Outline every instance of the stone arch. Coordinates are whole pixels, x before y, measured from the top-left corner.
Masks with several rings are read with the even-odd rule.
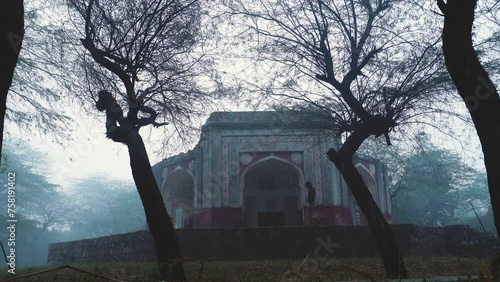
[[[162,189],[161,189],[166,208],[173,221],[175,227],[178,228],[190,227],[192,224],[192,220],[191,216],[194,210],[195,192],[195,178],[192,172],[182,168],[178,167],[170,173],[169,173],[164,182]]]
[[[304,203],[303,195],[304,195],[303,187],[304,177],[301,168],[289,161],[275,156],[268,156],[257,161],[242,171],[240,178],[240,199],[244,217],[243,224],[246,226],[257,226],[282,225],[291,226],[300,224],[300,216],[299,207],[302,207]]]

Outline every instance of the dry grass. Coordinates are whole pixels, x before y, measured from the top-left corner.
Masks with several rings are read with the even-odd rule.
[[[301,268],[302,260],[276,260],[244,261],[189,261],[185,263],[185,270],[190,282],[255,281],[261,282],[270,281],[332,281],[345,280],[356,281],[364,278],[353,270],[369,275],[377,281],[381,281],[384,277],[383,267],[380,258],[354,258],[350,259],[330,260],[317,263],[312,260],[305,261]],[[428,279],[435,276],[476,276],[489,270],[485,266],[490,262],[483,261],[482,267],[479,259],[471,258],[459,258],[451,257],[409,257],[404,259],[411,279],[412,278]],[[82,264],[74,266],[99,274],[125,281],[158,281],[156,263],[105,263],[103,264]],[[69,269],[64,269],[23,279],[16,279],[16,281],[79,281],[83,282],[100,281],[109,281]],[[16,277],[22,275],[47,269],[51,267],[17,269]],[[10,278],[5,269],[1,270],[0,279]],[[348,266],[349,270],[342,265]]]

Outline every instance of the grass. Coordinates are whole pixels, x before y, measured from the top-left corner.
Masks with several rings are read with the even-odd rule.
[[[258,282],[301,281],[329,281],[348,280],[353,281],[365,279],[354,271],[346,269],[343,265],[365,274],[372,276],[375,280],[380,281],[384,279],[384,273],[382,263],[379,258],[353,258],[349,259],[329,260],[317,263],[312,260],[307,260],[302,266],[302,260],[207,261],[187,261],[184,265],[189,281],[196,282],[254,281]],[[435,276],[482,276],[488,270],[489,262],[473,258],[459,258],[451,257],[409,257],[404,259],[410,278],[428,279]],[[149,281],[158,281],[157,267],[156,263],[92,263],[88,264],[77,264],[71,265],[85,270],[124,281],[144,282]],[[22,279],[18,279],[14,281],[79,281],[83,282],[100,281],[110,281],[70,269],[62,269],[56,271],[42,274]],[[16,277],[23,275],[53,268],[49,266],[16,269]],[[0,279],[12,278],[3,267],[0,271]]]

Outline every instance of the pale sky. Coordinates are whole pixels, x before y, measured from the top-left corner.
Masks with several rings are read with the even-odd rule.
[[[63,146],[54,141],[52,137],[48,136],[42,138],[38,136],[31,136],[29,141],[24,139],[24,135],[14,134],[21,142],[26,144],[43,153],[47,153],[51,167],[44,169],[49,177],[53,182],[62,186],[68,185],[71,179],[80,179],[93,174],[109,174],[110,177],[126,180],[132,180],[128,158],[128,152],[125,146],[114,142],[105,138],[104,131],[101,126],[97,126],[97,130],[85,124],[80,124],[76,130],[72,134],[72,141]],[[16,132],[16,129],[12,128],[12,124],[8,124],[7,130]]]

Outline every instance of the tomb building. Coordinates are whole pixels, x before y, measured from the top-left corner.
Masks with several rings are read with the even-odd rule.
[[[365,221],[358,206],[334,164],[328,160],[326,153],[329,148],[339,148],[340,140],[329,121],[316,114],[306,112],[284,111],[262,111],[258,112],[213,112],[202,127],[199,142],[192,150],[163,160],[153,166],[153,171],[167,209],[176,228],[283,226],[298,226],[307,224],[324,225],[364,225]],[[355,156],[353,161],[387,220],[391,222],[391,207],[388,186],[387,167],[378,160]],[[307,192],[305,185],[307,181],[311,182],[315,190],[315,199],[312,222],[306,222]]]

